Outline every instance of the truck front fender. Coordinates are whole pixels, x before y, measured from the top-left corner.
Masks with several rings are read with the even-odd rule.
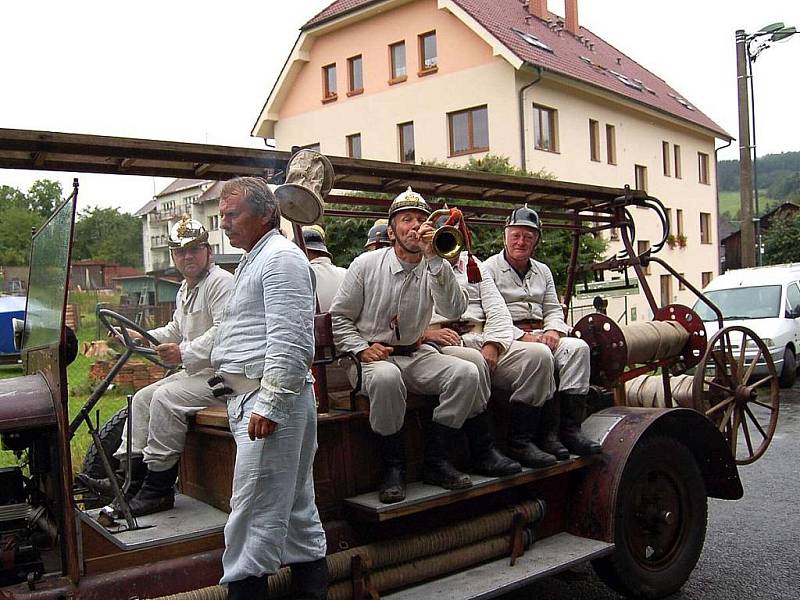
[[[569,531],[576,535],[614,542],[614,519],[618,488],[627,462],[639,442],[649,436],[655,434],[673,437],[685,445],[692,453],[703,477],[708,496],[724,499],[739,499],[744,495],[734,458],[724,437],[705,416],[691,409],[655,409],[628,407],[613,407],[594,414],[583,423],[585,435],[603,444],[602,459],[587,468],[575,482],[569,502]]]

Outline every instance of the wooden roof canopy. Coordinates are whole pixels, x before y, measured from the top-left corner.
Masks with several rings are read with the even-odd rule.
[[[329,157],[336,173],[335,193],[328,197],[327,202],[362,208],[359,212],[326,208],[326,215],[373,218],[385,215],[389,200],[350,195],[354,192],[378,192],[394,195],[410,186],[425,197],[472,201],[469,207],[462,207],[470,222],[497,223],[508,214],[510,207],[527,203],[538,209],[545,223],[558,227],[589,229],[588,224],[610,223],[613,206],[635,203],[647,197],[642,191],[411,164],[336,157]],[[237,176],[260,176],[280,181],[291,153],[271,150],[91,135],[0,128],[0,168],[78,172],[224,180]],[[364,207],[381,210],[363,212]]]

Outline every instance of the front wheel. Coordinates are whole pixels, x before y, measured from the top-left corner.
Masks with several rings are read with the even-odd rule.
[[[781,388],[788,388],[792,387],[796,380],[797,368],[795,354],[791,349],[787,347],[784,352],[782,369],[779,378],[779,384]]]
[[[608,586],[627,597],[650,599],[662,598],[679,590],[686,581],[697,563],[704,543],[707,520],[707,499],[704,481],[691,451],[675,439],[663,436],[654,436],[645,439],[637,445],[626,465],[619,485],[615,515],[615,549],[612,554],[593,563],[596,572]]]

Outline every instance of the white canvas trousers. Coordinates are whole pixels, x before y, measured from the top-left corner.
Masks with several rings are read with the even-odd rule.
[[[172,467],[177,463],[184,448],[189,417],[205,408],[216,405],[221,406],[225,403],[214,397],[206,381],[215,374],[211,368],[206,368],[193,375],[189,375],[183,370],[139,390],[133,397],[131,408],[131,452],[133,456],[142,455],[149,469],[155,471],[163,471]],[[121,444],[115,455],[120,458],[126,455],[127,447],[127,426]]]
[[[466,419],[481,413],[486,407],[490,391],[488,369],[479,352],[468,349],[461,349],[473,354],[473,361],[440,353],[430,346],[423,345],[411,356],[389,356],[387,360],[361,364],[362,370],[362,390],[368,395],[370,402],[370,423],[374,432],[386,436],[398,432],[402,427],[405,416],[407,391],[418,394],[439,396],[439,402],[433,413],[433,421],[451,428],[460,429]],[[351,383],[355,384],[355,367],[350,367]],[[482,369],[476,365],[483,363]]]
[[[545,344],[535,344],[513,341],[505,352],[500,355],[495,370],[491,374],[491,385],[499,389],[511,392],[510,402],[520,402],[534,406],[541,406],[554,395],[555,387],[553,354]],[[466,348],[454,346],[446,346],[441,349],[446,354],[454,355],[469,360],[465,353]],[[477,353],[481,361],[486,362],[477,350],[470,350]]]
[[[228,583],[249,577],[275,573],[281,565],[314,561],[326,555],[326,539],[315,503],[312,468],[317,445],[316,429],[317,424],[315,403],[311,384],[307,383],[291,405],[289,418],[266,438],[251,441],[248,435],[248,425],[258,391],[228,398],[228,413],[230,428],[237,446],[230,514],[224,531],[225,548],[222,560],[224,572],[220,583]]]

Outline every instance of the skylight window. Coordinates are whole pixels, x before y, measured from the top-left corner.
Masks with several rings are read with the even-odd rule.
[[[518,35],[522,39],[530,45],[542,50],[553,53],[553,50],[547,45],[531,34],[512,27],[512,31]]]
[[[625,75],[617,72],[613,70],[608,71],[617,78],[621,82],[627,86],[639,91],[643,91],[643,86],[635,81],[629,78]]]
[[[668,93],[669,96],[688,109],[694,111],[695,109],[686,99],[680,96],[673,93]]]

